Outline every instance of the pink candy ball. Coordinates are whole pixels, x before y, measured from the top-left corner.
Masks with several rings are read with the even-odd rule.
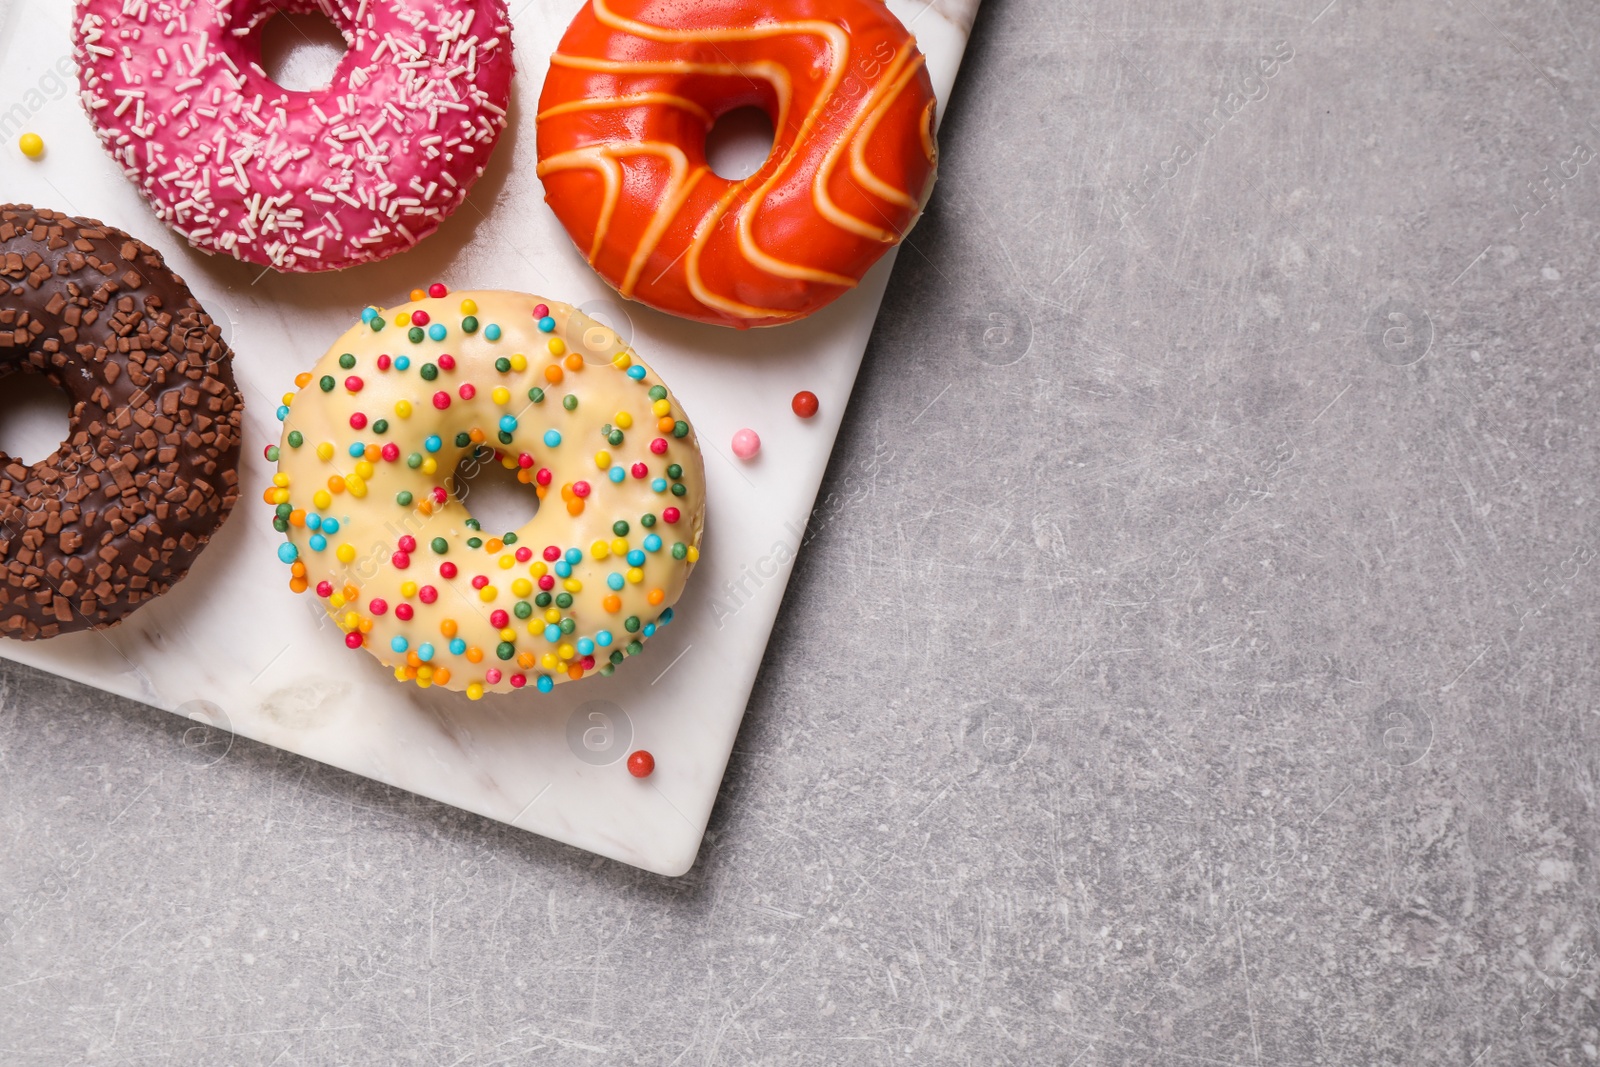
[[[761,446],[760,438],[754,430],[747,428],[737,430],[732,439],[732,450],[740,459],[749,460],[756,456]]]

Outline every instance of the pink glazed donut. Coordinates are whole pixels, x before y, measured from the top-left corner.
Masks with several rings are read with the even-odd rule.
[[[83,104],[103,144],[166,223],[198,248],[287,272],[323,272],[385,258],[416,244],[459,206],[483,170],[504,126],[514,70],[509,18],[504,0],[76,0],[75,43]],[[339,28],[349,47],[327,87],[314,93],[286,90],[269,79],[261,65],[261,28],[279,13],[322,13]]]

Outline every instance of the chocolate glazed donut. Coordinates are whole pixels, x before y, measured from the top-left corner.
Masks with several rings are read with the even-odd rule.
[[[180,580],[238,499],[237,469],[243,400],[233,379],[230,353],[213,321],[154,249],[100,222],[22,205],[0,205],[0,391],[12,373],[40,373],[67,394],[73,404],[67,436],[54,454],[30,467],[0,452],[0,635],[27,640],[109,626]]]

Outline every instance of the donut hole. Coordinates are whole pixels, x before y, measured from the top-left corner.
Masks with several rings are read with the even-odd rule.
[[[534,485],[518,481],[516,471],[506,469],[490,453],[481,461],[469,455],[462,460],[456,471],[453,486],[456,497],[479,523],[485,537],[499,537],[524,527],[539,510],[540,502]]]
[[[729,181],[743,180],[758,172],[770,156],[775,142],[775,131],[772,120],[764,109],[754,106],[746,106],[729,111],[718,118],[707,134],[705,152],[711,171]]]
[[[261,65],[266,76],[279,86],[290,91],[311,92],[328,88],[348,49],[348,42],[336,26],[320,12],[298,13],[280,12],[263,26],[261,41]]]
[[[53,455],[68,435],[72,404],[66,393],[42,374],[22,370],[5,374],[0,380],[0,453],[30,466]]]

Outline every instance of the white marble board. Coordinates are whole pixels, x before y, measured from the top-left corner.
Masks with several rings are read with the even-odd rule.
[[[99,146],[76,100],[71,72],[70,5],[62,0],[0,0],[0,201],[31,203],[98,218],[157,245],[224,328],[247,401],[243,499],[186,581],[111,630],[31,643],[0,641],[0,655],[655,872],[682,875],[695,858],[886,285],[893,256],[878,265],[859,289],[807,321],[773,330],[741,333],[687,323],[617,300],[584,263],[545,205],[536,173],[532,113],[549,56],[577,5],[571,0],[513,0],[517,75],[510,127],[471,198],[439,232],[405,255],[331,276],[285,276],[195,252],[157,221]],[[577,303],[624,331],[682,399],[708,451],[708,522],[702,558],[672,624],[613,676],[559,687],[553,693],[469,701],[455,694],[399,685],[373,658],[350,654],[314,599],[289,592],[262,493],[272,471],[261,450],[278,439],[277,400],[365,305],[402,303],[411,288],[437,280],[455,289],[511,287]],[[891,0],[890,7],[918,34],[940,102],[948,100],[979,0]],[[733,459],[728,441],[746,424],[760,432],[764,450],[752,464]],[[633,779],[622,766],[627,752],[643,747],[655,754],[658,768],[648,780]],[[22,128],[38,131],[49,146],[44,160],[27,162],[15,146]],[[791,415],[789,399],[802,388],[821,397],[821,414],[806,422]]]

